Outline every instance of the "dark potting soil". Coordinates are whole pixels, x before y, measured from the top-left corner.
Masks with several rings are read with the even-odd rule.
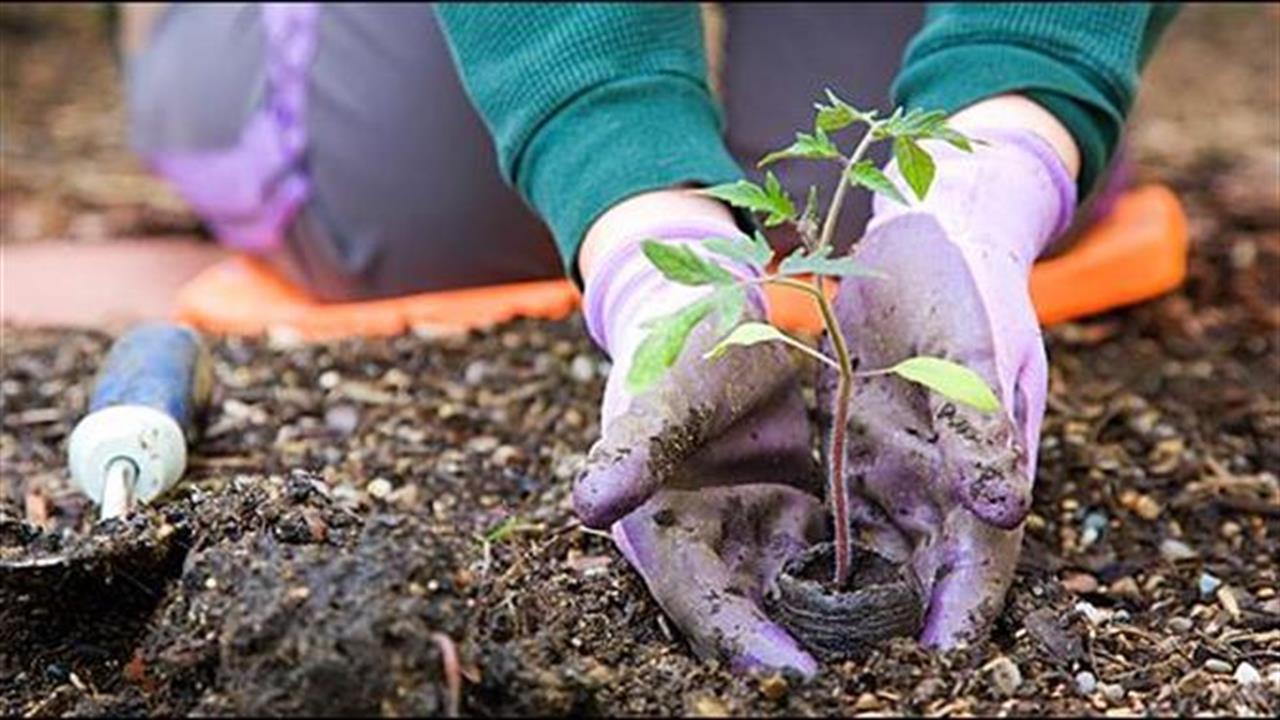
[[[855,543],[850,552],[850,575],[846,581],[837,586],[833,579],[834,554],[826,544],[810,548],[813,557],[797,558],[794,576],[798,579],[821,585],[823,591],[827,593],[846,591],[870,585],[880,585],[896,581],[899,577],[901,568],[877,553]]]
[[[834,578],[835,558],[834,543],[826,542],[812,546],[788,560],[776,581],[776,587],[766,600],[766,608],[770,616],[790,631],[793,636],[820,659],[828,662],[862,658],[892,637],[916,637],[921,630],[924,607],[918,584],[907,566],[895,564],[872,549],[853,543],[850,549],[850,572],[840,583]]]
[[[292,349],[234,339],[216,345],[219,395],[182,490],[127,522],[92,527],[91,507],[66,484],[65,442],[108,341],[99,334],[3,330],[0,380],[0,714],[443,713],[458,681],[463,713],[759,714],[960,713],[1276,714],[1280,709],[1280,187],[1276,179],[1275,8],[1188,5],[1149,67],[1129,141],[1143,173],[1174,186],[1189,212],[1193,249],[1187,285],[1155,302],[1048,330],[1052,382],[1033,506],[1017,577],[989,638],[954,652],[936,655],[900,638],[860,659],[830,664],[813,683],[736,676],[693,655],[606,538],[576,526],[568,500],[570,483],[596,435],[603,374],[579,321],[514,323],[467,338],[410,337]],[[14,34],[15,14],[64,12],[51,4],[0,5],[7,63],[0,64],[5,135],[0,223],[4,241],[194,232],[199,223],[126,149],[119,82],[101,30]],[[71,564],[17,568],[66,552]]]
[[[109,338],[90,333],[5,331],[0,431],[0,712],[7,714],[443,713],[452,701],[450,681],[460,683],[463,713],[909,713],[1276,712],[1280,675],[1280,599],[1277,595],[1280,524],[1280,221],[1237,220],[1225,199],[1247,191],[1225,179],[1179,187],[1192,216],[1196,244],[1187,285],[1160,300],[1047,332],[1053,373],[1035,496],[1017,579],[988,639],[950,653],[931,653],[900,637],[860,659],[831,664],[808,685],[779,677],[743,678],[695,657],[606,538],[575,523],[568,493],[597,429],[605,369],[576,318],[557,323],[521,321],[465,337],[420,336],[298,347],[229,338],[214,345],[218,386],[209,422],[181,490],[127,522],[92,527],[92,507],[68,487],[62,453]],[[70,581],[10,565],[67,550],[99,558],[70,568]]]

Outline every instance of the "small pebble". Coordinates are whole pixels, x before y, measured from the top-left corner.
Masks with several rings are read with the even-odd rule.
[[[325,411],[324,420],[326,427],[342,435],[350,435],[358,427],[360,416],[358,408],[349,404],[341,404],[330,407]]]
[[[1151,593],[1165,583],[1165,576],[1158,574],[1154,574],[1147,577],[1142,584],[1143,592],[1149,594]]]
[[[469,452],[477,454],[483,454],[490,453],[497,449],[502,442],[496,437],[488,435],[481,435],[472,438],[466,443],[466,448]]]
[[[1225,585],[1218,588],[1216,592],[1216,596],[1220,604],[1227,612],[1233,620],[1239,620],[1241,616],[1241,611],[1239,603],[1230,587]]]
[[[1212,574],[1207,572],[1202,572],[1198,580],[1198,586],[1201,597],[1208,597],[1212,595],[1221,584],[1221,580]]]
[[[601,686],[605,686],[613,680],[613,672],[607,667],[603,665],[597,664],[586,672],[586,677],[595,684]]]
[[[391,483],[384,478],[376,478],[370,481],[366,487],[366,492],[372,497],[376,499],[384,499],[391,493],[393,488]]]
[[[763,678],[760,682],[760,692],[768,699],[774,701],[780,700],[788,694],[789,687],[787,681],[779,673],[775,673]]]
[[[1088,573],[1069,573],[1061,582],[1062,586],[1067,590],[1076,594],[1087,594],[1096,592],[1098,588],[1098,581],[1094,576]]]
[[[1149,495],[1132,490],[1125,490],[1119,497],[1120,504],[1127,509],[1146,520],[1154,520],[1159,517],[1163,509],[1159,502],[1154,499]]]
[[[1075,684],[1078,693],[1085,696],[1091,695],[1097,688],[1097,680],[1093,673],[1088,671],[1080,671],[1075,676]]]
[[[360,500],[360,496],[359,492],[354,486],[347,482],[342,482],[333,488],[332,493],[335,500],[342,503],[354,504]]]
[[[1110,702],[1118,702],[1124,699],[1125,691],[1121,685],[1114,683],[1101,683],[1099,688],[1103,696]]]
[[[1267,676],[1267,681],[1272,691],[1276,693],[1280,693],[1280,665],[1273,665]]]
[[[1149,521],[1157,519],[1162,514],[1162,506],[1149,495],[1143,494],[1138,497],[1133,509],[1134,512],[1144,519]]]
[[[579,354],[574,357],[570,364],[569,374],[576,382],[583,383],[589,382],[595,377],[597,369],[596,363],[592,358],[585,354]]]
[[[494,464],[500,466],[505,466],[513,462],[523,456],[523,452],[520,448],[510,445],[502,445],[492,452],[491,460]]]
[[[1164,559],[1171,562],[1176,562],[1194,559],[1199,556],[1196,551],[1185,543],[1179,540],[1171,538],[1167,538],[1161,542],[1159,549],[1161,554]]]
[[[1006,696],[1012,696],[1022,682],[1022,675],[1018,666],[1006,656],[1002,656],[992,661],[988,666],[992,676],[992,680],[1000,694]]]
[[[318,383],[321,388],[327,390],[332,389],[338,385],[341,380],[341,375],[336,371],[332,370],[328,370],[320,374],[318,379]]]
[[[1226,539],[1230,540],[1240,535],[1243,530],[1239,524],[1232,521],[1226,521],[1220,527],[1220,534]]]
[[[1099,626],[1106,622],[1109,618],[1109,614],[1090,603],[1084,601],[1076,602],[1074,609],[1082,615],[1092,626]]]
[[[926,700],[941,695],[947,691],[947,685],[941,678],[925,678],[916,685],[912,693],[915,698],[922,700]]]
[[[1241,685],[1250,685],[1260,683],[1262,679],[1261,674],[1253,665],[1246,661],[1239,664],[1236,669],[1233,675],[1236,682]]]
[[[1182,634],[1189,632],[1193,629],[1194,623],[1190,618],[1176,616],[1169,619],[1166,623],[1166,627],[1172,632]]]
[[[1080,543],[1082,547],[1089,547],[1099,539],[1106,528],[1108,520],[1105,514],[1097,511],[1094,511],[1087,514],[1083,521],[1083,528],[1080,538]]]
[[[881,708],[881,701],[875,694],[868,692],[862,692],[855,701],[853,709],[858,712],[874,711]]]
[[[706,696],[702,696],[694,700],[693,705],[693,715],[697,717],[725,717],[729,714],[726,706],[720,701],[714,698]]]
[[[1118,597],[1133,600],[1139,600],[1143,597],[1141,591],[1136,581],[1131,577],[1123,577],[1113,582],[1108,588],[1108,594]]]
[[[464,370],[463,376],[465,384],[472,385],[478,385],[482,384],[489,373],[490,364],[484,360],[475,360],[468,364]]]
[[[1218,658],[1211,658],[1204,663],[1204,668],[1210,672],[1220,674],[1224,674],[1232,672],[1232,668],[1230,664]]]

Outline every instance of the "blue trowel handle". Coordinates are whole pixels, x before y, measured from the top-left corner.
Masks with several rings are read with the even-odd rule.
[[[186,326],[174,323],[158,322],[140,325],[130,330],[115,341],[99,372],[89,406],[89,414],[118,405],[140,405],[162,411],[174,419],[182,429],[187,442],[194,441],[198,420],[208,403],[212,387],[212,369],[208,352],[197,332]]]

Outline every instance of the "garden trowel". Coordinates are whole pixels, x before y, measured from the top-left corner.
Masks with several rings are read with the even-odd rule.
[[[187,445],[193,439],[199,419],[207,405],[213,387],[210,357],[198,333],[184,325],[163,322],[138,325],[115,340],[95,380],[88,411],[72,431],[68,446],[68,463],[73,484],[99,506],[100,519],[124,517],[140,503],[149,503],[179,482],[186,467]],[[70,566],[99,567],[127,559],[145,563],[167,556],[167,538],[156,538],[153,533],[128,532],[98,546],[92,543],[69,553],[42,555],[27,553],[15,558],[0,558],[0,567],[6,576],[18,571],[67,571]]]

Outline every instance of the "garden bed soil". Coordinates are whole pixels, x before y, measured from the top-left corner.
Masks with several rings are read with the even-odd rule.
[[[461,683],[464,713],[619,713],[1092,712],[1114,709],[1176,713],[1280,710],[1280,576],[1280,387],[1280,287],[1280,224],[1235,215],[1227,199],[1246,191],[1221,174],[1215,183],[1180,186],[1199,233],[1187,286],[1155,302],[1048,331],[1052,378],[1035,500],[1017,581],[989,639],[952,653],[932,654],[901,638],[861,660],[830,665],[809,685],[779,677],[743,678],[693,656],[607,539],[575,523],[568,493],[595,433],[606,365],[590,346],[578,317],[560,322],[520,321],[468,336],[399,338],[302,346],[234,338],[214,343],[217,388],[208,425],[181,491],[128,521],[92,526],[92,507],[68,487],[61,453],[110,338],[93,333],[9,330],[4,347],[0,560],[6,563],[92,546],[101,568],[63,577],[0,575],[0,614],[9,613],[23,594],[57,598],[26,618],[24,635],[0,648],[0,713],[443,713],[451,699],[450,680]],[[444,660],[456,644],[457,667]]]
[[[97,333],[4,329],[0,400],[0,715],[447,713],[457,701],[465,714],[861,714],[1280,713],[1280,213],[1274,162],[1275,60],[1262,52],[1275,27],[1235,9],[1188,8],[1151,73],[1151,83],[1171,89],[1150,102],[1133,141],[1145,175],[1170,181],[1188,206],[1194,248],[1186,286],[1159,300],[1047,331],[1052,380],[1033,504],[1016,581],[988,639],[941,655],[900,637],[862,659],[830,664],[809,684],[778,676],[740,677],[695,657],[606,536],[575,523],[569,488],[595,436],[606,368],[576,317],[560,322],[519,321],[463,337],[417,336],[294,347],[284,341],[229,339],[215,343],[217,386],[210,418],[180,491],[129,519],[93,526],[93,508],[68,486],[64,446],[110,338]],[[121,199],[79,187],[73,202],[45,184],[102,176],[58,160],[87,155],[41,139],[42,120],[29,112],[7,140],[3,224],[9,240],[50,232],[32,205],[102,214]],[[15,45],[4,88],[44,88],[45,100],[62,92],[49,63],[24,61],[41,41],[38,33]],[[1256,93],[1222,107],[1204,134],[1189,134],[1213,99],[1251,79]],[[1223,83],[1201,69],[1207,51],[1242,81]],[[67,137],[110,135],[63,112]],[[1264,69],[1224,58],[1218,54],[1249,46]],[[17,567],[64,555],[65,567]],[[83,222],[84,228],[121,232],[115,223]],[[65,90],[89,103],[82,85]],[[121,187],[109,177],[93,189]]]

